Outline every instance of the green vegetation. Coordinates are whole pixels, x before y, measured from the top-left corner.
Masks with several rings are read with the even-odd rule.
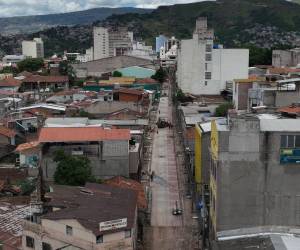
[[[182,103],[187,102],[191,102],[194,100],[190,97],[185,95],[181,89],[178,89],[176,93],[176,100]]]
[[[233,109],[234,107],[234,106],[231,102],[227,102],[229,103],[226,103],[219,105],[216,109],[215,115],[218,117],[223,117],[227,116],[228,112],[229,109]]]
[[[61,75],[65,75],[69,77],[69,82],[72,87],[75,83],[75,73],[72,66],[71,65],[68,61],[62,61],[61,63],[60,61],[59,68],[59,72]]]
[[[44,62],[42,58],[28,58],[24,60],[23,60],[18,63],[17,64],[18,69],[20,72],[25,71],[33,72],[36,71],[40,70],[44,65]]]
[[[118,71],[114,71],[112,76],[115,77],[122,77],[122,73]]]
[[[4,67],[1,71],[0,69],[0,74],[8,74],[6,73],[10,74],[10,73],[14,75],[18,74],[19,72],[17,68],[16,67],[12,67],[6,66],[8,67]]]
[[[54,161],[58,163],[54,176],[55,183],[62,185],[70,185],[77,186],[84,185],[86,182],[92,180],[93,182],[96,178],[92,177],[91,171],[90,162],[88,158],[84,156],[74,156],[68,155],[62,150],[58,150],[54,156]]]
[[[151,76],[151,78],[158,81],[158,82],[163,83],[165,80],[167,75],[165,71],[164,71],[162,67],[160,67],[156,72],[155,74]]]
[[[17,182],[17,186],[20,186],[21,191],[21,195],[29,195],[35,190],[36,184],[35,186],[36,182],[32,179],[25,179],[27,180],[23,180],[18,183]]]

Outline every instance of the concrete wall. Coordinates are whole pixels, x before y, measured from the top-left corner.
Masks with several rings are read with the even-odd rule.
[[[297,184],[300,176],[300,167],[296,164],[280,164],[280,135],[286,134],[282,132],[260,132],[259,124],[259,120],[251,119],[246,119],[232,120],[230,132],[220,132],[219,145],[220,150],[219,155],[217,171],[217,213],[216,217],[217,231],[247,227],[274,225],[281,226],[299,226],[300,222],[300,186]],[[288,133],[290,134],[300,134],[300,133]]]
[[[292,105],[290,104],[294,103],[299,103],[300,99],[300,91],[276,91],[276,96],[275,103],[276,107],[280,107]]]
[[[81,147],[85,155],[89,158],[92,169],[92,173],[95,177],[102,178],[107,178],[119,175],[129,177],[129,156],[128,141],[105,141],[102,148],[101,141],[99,144],[91,145],[78,144],[69,146],[58,146],[50,145],[50,148],[43,154],[42,159],[43,174],[47,180],[52,180],[57,166],[57,163],[53,161],[53,156],[55,151],[63,149],[67,153],[71,154],[72,150]]]
[[[247,49],[213,49],[212,53],[206,51],[206,46],[214,44],[212,40],[200,40],[195,37],[194,39],[186,40],[181,40],[181,47],[178,54],[178,70],[177,75],[179,87],[185,92],[191,93],[197,95],[212,95],[221,94],[219,93],[226,88],[226,81],[231,81],[234,79],[248,78],[249,50]],[[206,79],[205,74],[211,72],[211,79]],[[212,60],[206,60],[206,54],[211,54]]]

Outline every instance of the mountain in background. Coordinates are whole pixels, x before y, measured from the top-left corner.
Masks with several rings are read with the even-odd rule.
[[[42,15],[30,16],[10,17],[6,18],[0,18],[0,34],[5,35],[17,34],[22,33],[30,33],[35,32],[49,28],[57,26],[69,26],[81,24],[81,25],[90,24],[96,21],[103,20],[112,15],[124,14],[129,13],[138,13],[142,14],[151,12],[151,9],[144,9],[127,7],[125,8],[97,8],[81,11],[65,13],[57,14]]]
[[[98,21],[93,24],[55,27],[31,34],[19,34],[14,36],[6,37],[0,36],[0,49],[7,54],[12,53],[20,53],[21,43],[22,39],[30,39],[41,36],[44,41],[46,55],[51,55],[54,53],[61,53],[65,50],[72,52],[83,52],[92,45],[92,25],[117,25],[126,26],[133,31],[136,39],[142,39],[154,46],[155,38],[158,34],[164,34],[170,36],[175,36],[180,39],[191,38],[197,17],[205,15],[208,19],[209,26],[215,28],[216,43],[221,43],[228,47],[257,47],[269,49],[272,48],[283,48],[300,46],[300,5],[283,0],[219,0],[217,1],[212,1],[166,6],[161,6],[149,13],[128,13],[120,15],[113,15],[101,21]]]

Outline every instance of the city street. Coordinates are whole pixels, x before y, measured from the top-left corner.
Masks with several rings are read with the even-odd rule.
[[[151,171],[154,171],[153,181],[150,184],[152,192],[151,226],[145,230],[145,245],[144,249],[161,249],[165,250],[182,249],[194,249],[193,240],[194,237],[190,219],[187,223],[186,218],[192,218],[190,206],[185,204],[190,203],[183,200],[182,195],[184,192],[184,182],[184,177],[178,165],[178,154],[174,136],[176,132],[172,130],[176,127],[170,128],[159,128],[154,133],[152,154],[151,167]],[[164,90],[167,95],[160,98],[157,116],[172,123],[173,107],[171,101],[171,97],[169,94],[169,89]],[[183,215],[172,215],[172,210],[175,206],[177,200],[179,207],[183,209]]]

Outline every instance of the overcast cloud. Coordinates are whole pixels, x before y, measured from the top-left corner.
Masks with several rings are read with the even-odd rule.
[[[0,0],[0,17],[19,16],[33,15],[37,15],[53,13],[57,13],[70,12],[75,11],[84,10],[97,7],[128,7],[151,8],[155,8],[160,5],[167,5],[179,3],[195,2],[198,0]]]

